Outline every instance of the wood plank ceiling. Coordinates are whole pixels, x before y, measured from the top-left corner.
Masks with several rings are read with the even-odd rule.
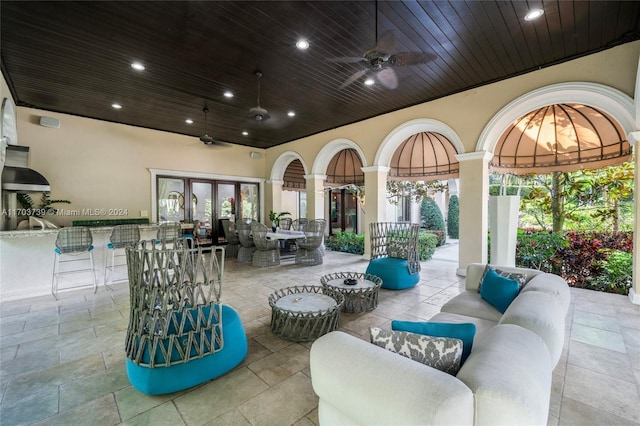
[[[2,70],[18,105],[195,136],[204,134],[203,105],[209,106],[208,134],[221,141],[261,148],[271,147],[309,135],[534,70],[640,38],[640,1],[378,1],[288,1],[68,2],[1,1],[0,29]],[[360,57],[389,31],[396,37],[390,53],[409,51],[431,54],[434,59],[424,64],[394,67],[400,84],[393,90],[378,84],[363,86],[364,77],[341,89],[341,85],[361,68],[360,64],[336,62],[333,57]],[[249,109],[257,105],[258,87],[255,70],[262,71],[260,104],[272,117],[261,124],[249,117]],[[532,8],[544,8],[544,15],[536,21],[524,21],[524,16]],[[299,37],[309,40],[310,47],[303,51],[294,46]],[[134,60],[144,63],[146,70],[138,73],[129,66]],[[227,89],[235,95],[231,99],[222,96]],[[112,109],[112,102],[122,104],[121,110]],[[190,117],[194,124],[184,123]]]

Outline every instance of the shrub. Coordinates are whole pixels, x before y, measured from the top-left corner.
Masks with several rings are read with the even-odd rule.
[[[632,285],[632,254],[628,252],[619,250],[603,249],[602,252],[607,259],[596,262],[596,266],[600,268],[600,274],[585,283],[584,288],[591,288],[595,290],[622,294],[627,295]]]
[[[432,257],[435,251],[438,238],[435,234],[428,232],[422,232],[422,230],[419,234],[418,243],[418,252],[419,260],[422,261],[430,260]]]
[[[440,230],[428,230],[422,229],[421,232],[431,234],[435,236],[436,236],[436,246],[438,247],[444,245],[446,242],[446,235],[444,231]]]
[[[563,259],[563,249],[569,244],[563,236],[544,231],[540,232],[534,231],[518,230],[516,249],[516,265],[520,267],[532,268],[560,275],[562,271]]]
[[[631,253],[633,244],[631,233],[619,232],[583,232],[571,231],[566,234],[568,245],[562,252],[563,264],[562,275],[571,286],[582,288],[593,288],[593,281],[603,274],[603,265],[607,260],[608,250],[618,250]],[[631,275],[631,267],[627,272]]]
[[[438,247],[446,242],[446,232],[443,216],[435,201],[429,197],[425,197],[421,204],[420,212],[422,224],[422,227],[427,230],[440,231],[444,234],[444,238],[438,240]]]
[[[356,254],[364,254],[364,234],[357,234],[353,232],[345,232],[338,230],[335,234],[325,239],[325,247],[330,250]]]
[[[449,200],[448,210],[447,225],[447,231],[450,238],[457,239],[459,238],[459,200],[457,195],[452,195]]]

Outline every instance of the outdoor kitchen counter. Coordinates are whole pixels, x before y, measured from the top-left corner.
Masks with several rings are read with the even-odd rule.
[[[0,231],[0,300],[4,301],[44,295],[50,295],[51,284],[54,256],[55,241],[58,229],[45,229],[43,230],[24,230]],[[104,291],[103,276],[107,246],[113,227],[90,227],[93,236],[94,258],[98,283],[98,291]],[[140,225],[141,239],[146,240],[154,239],[159,225]],[[64,280],[75,280],[84,282],[90,279],[89,274],[82,273],[64,277]],[[67,297],[63,292],[60,297]],[[71,281],[65,282],[71,285]]]

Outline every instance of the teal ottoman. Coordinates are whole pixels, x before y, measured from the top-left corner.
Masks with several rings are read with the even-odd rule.
[[[366,274],[378,276],[382,279],[382,288],[394,290],[398,290],[410,288],[418,284],[420,277],[419,273],[410,274],[408,268],[408,263],[407,259],[387,257],[381,257],[371,260],[366,270]]]

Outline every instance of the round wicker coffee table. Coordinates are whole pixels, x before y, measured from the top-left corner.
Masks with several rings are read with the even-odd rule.
[[[344,296],[338,292],[318,286],[294,286],[278,290],[270,295],[268,300],[272,310],[271,327],[274,334],[284,339],[299,342],[312,341],[325,334],[338,328],[339,316],[344,300]]]
[[[321,283],[323,287],[340,293],[344,295],[345,301],[343,307],[343,312],[354,313],[367,312],[376,308],[378,304],[378,295],[382,282],[381,278],[373,275],[351,272],[338,272],[321,277]]]

